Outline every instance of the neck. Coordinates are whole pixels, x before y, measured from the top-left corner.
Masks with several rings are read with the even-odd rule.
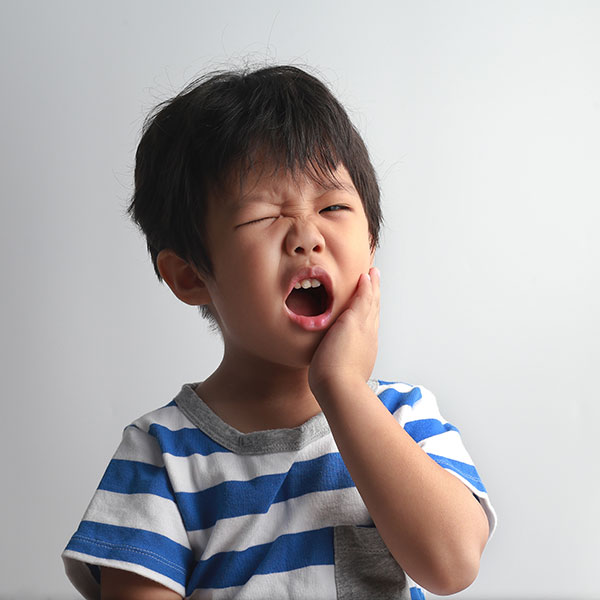
[[[221,363],[214,373],[197,387],[197,393],[202,399],[221,419],[242,432],[297,427],[316,414],[321,410],[308,385],[308,366],[298,367],[290,367],[261,360],[256,358],[240,360],[226,352]]]

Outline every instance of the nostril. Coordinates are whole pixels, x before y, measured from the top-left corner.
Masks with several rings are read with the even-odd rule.
[[[294,253],[299,254],[304,254],[305,250],[303,246],[298,246],[294,249]],[[319,244],[317,244],[312,248],[312,252],[321,252],[323,247]]]

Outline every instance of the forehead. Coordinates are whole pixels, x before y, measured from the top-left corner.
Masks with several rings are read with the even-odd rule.
[[[250,204],[263,202],[275,204],[282,204],[290,197],[301,197],[307,199],[318,197],[333,191],[341,191],[358,196],[349,173],[343,165],[338,166],[335,170],[329,173],[318,172],[312,169],[293,171],[267,163],[255,163],[252,167],[242,171],[238,168],[227,178],[215,203],[215,207],[220,204],[226,212],[242,208]]]

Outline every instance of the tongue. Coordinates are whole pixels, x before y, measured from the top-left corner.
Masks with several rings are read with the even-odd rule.
[[[304,316],[315,316],[324,312],[326,307],[324,306],[323,293],[320,288],[310,288],[306,290],[302,289],[298,290],[294,289],[287,298],[286,303],[289,309],[296,314]]]

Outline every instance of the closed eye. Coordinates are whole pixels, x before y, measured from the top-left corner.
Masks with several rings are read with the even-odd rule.
[[[275,220],[279,217],[275,216],[271,216],[267,217],[263,217],[258,219],[256,219],[242,223],[236,227],[241,227],[241,226],[257,224],[263,222],[265,222],[271,220]]]

